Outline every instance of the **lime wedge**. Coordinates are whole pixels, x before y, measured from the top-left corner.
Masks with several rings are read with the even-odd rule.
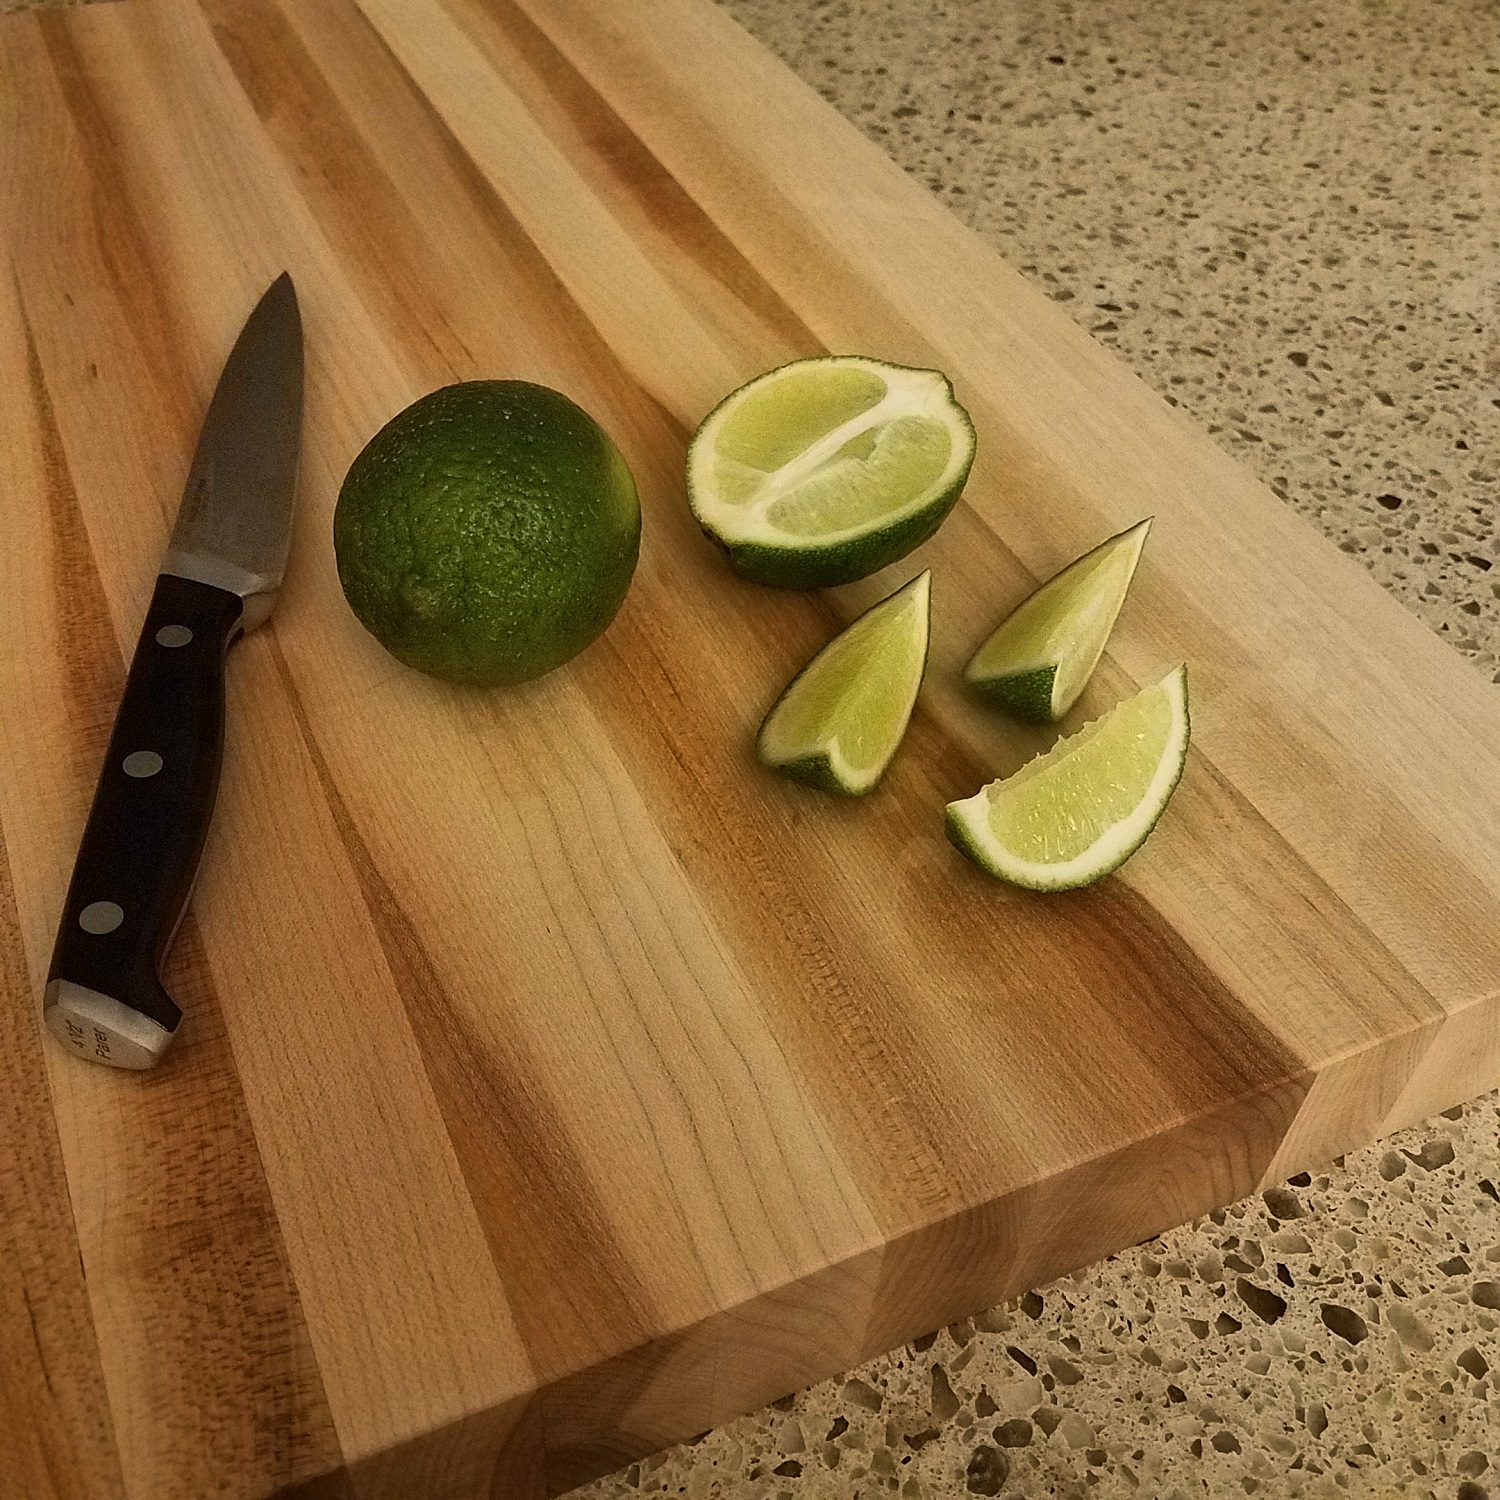
[[[794,362],[761,375],[728,396],[700,425],[687,450],[687,491],[693,513],[708,535],[726,548],[735,570],[757,581],[788,587],[822,587],[860,579],[899,559],[932,534],[953,507],[968,476],[975,450],[974,427],[944,374],[854,356],[829,356]]]
[[[1013,609],[966,666],[964,679],[1022,719],[1058,721],[1080,696],[1100,658],[1135,571],[1152,521],[1147,518],[1075,560]]]
[[[926,664],[930,618],[930,572],[925,571],[864,613],[821,649],[785,689],[760,726],[755,747],[763,764],[778,772],[847,795],[864,795],[875,786],[901,743],[913,709]]]
[[[1062,890],[1086,885],[1120,866],[1139,847],[1156,824],[1181,776],[1189,739],[1186,668],[1181,666],[1036,758],[1010,777],[992,782],[973,797],[947,806],[947,829],[950,840],[986,871],[1011,883],[1039,890]]]

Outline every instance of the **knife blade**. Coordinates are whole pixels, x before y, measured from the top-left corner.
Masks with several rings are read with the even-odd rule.
[[[263,295],[232,347],[206,415],[171,538],[135,652],[67,894],[44,993],[43,1012],[47,1028],[76,1055],[111,1066],[142,1070],[156,1064],[179,1030],[183,1012],[161,983],[161,970],[191,894],[215,804],[222,761],[226,656],[230,645],[269,616],[280,587],[289,547],[301,429],[303,361],[300,315],[293,282],[284,272]]]

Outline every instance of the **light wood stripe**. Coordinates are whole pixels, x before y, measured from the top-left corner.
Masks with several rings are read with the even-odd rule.
[[[567,159],[504,80],[488,66],[482,53],[440,5],[413,7],[398,0],[359,0],[360,8],[541,251],[565,287],[641,385],[679,416],[697,407],[704,389],[732,389],[743,366],[628,232],[589,185],[569,169]],[[660,345],[671,329],[672,358],[638,362],[638,353]]]
[[[598,1339],[601,1319],[613,1319],[618,1341],[634,1345],[659,1325],[660,1312],[645,1299],[599,1210],[584,1165],[570,1152],[567,1132],[538,1083],[543,1073],[526,1054],[521,1036],[506,1037],[504,1066],[492,1071],[481,1065],[487,1039],[470,1034],[464,1008],[455,1005],[415,926],[379,869],[347,809],[318,746],[284,660],[278,653],[278,670],[297,711],[298,724],[375,925],[383,951],[432,1075],[445,1085],[447,1127],[476,1200],[511,1210],[486,1222],[491,1251],[507,1280],[516,1285],[546,1283],[546,1268],[567,1263],[577,1243],[590,1243],[596,1250],[569,1278],[556,1284],[554,1299],[529,1299],[517,1309],[522,1337],[540,1352],[559,1329],[566,1329],[573,1343]],[[545,1180],[550,1185],[545,1205],[525,1198],[524,1185]],[[502,1004],[514,1005],[522,998],[502,991]]]

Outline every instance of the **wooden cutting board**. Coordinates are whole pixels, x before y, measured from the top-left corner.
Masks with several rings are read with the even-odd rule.
[[[0,1491],[32,1497],[532,1496],[561,1490],[1500,1080],[1500,696],[1372,582],[1093,342],[705,0],[145,0],[0,22],[0,976]],[[196,898],[172,965],[186,1033],[161,1069],[141,1077],[80,1065],[41,1032],[40,979],[108,728],[208,396],[248,308],[283,267],[297,278],[308,335],[308,417],[296,541],[279,613],[232,655],[224,790]],[[458,691],[399,668],[353,621],[335,580],[329,517],[345,467],[375,428],[420,393],[455,379],[503,374],[556,385],[601,417],[639,477],[647,528],[636,586],[608,635],[565,669],[518,691]],[[764,367],[829,348],[944,368],[977,421],[981,453],[964,501],[934,541],[885,576],[819,596],[740,583],[690,522],[681,481],[685,438],[718,397]],[[956,672],[1003,611],[1068,558],[1147,513],[1157,518],[1140,575],[1080,719],[1186,658],[1195,731],[1184,783],[1143,853],[1093,890],[1042,899],[988,881],[944,842],[941,808],[1045,744],[966,697]],[[923,564],[935,570],[934,656],[908,743],[878,794],[851,804],[773,779],[753,763],[751,732],[787,676],[846,619]]]

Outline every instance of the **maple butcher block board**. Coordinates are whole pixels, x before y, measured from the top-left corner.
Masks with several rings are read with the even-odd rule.
[[[1500,697],[1445,646],[1016,275],[706,0],[136,0],[0,22],[0,1027],[0,1490],[9,1497],[529,1497],[553,1493],[1495,1084],[1500,1077]],[[81,1065],[43,1034],[38,1002],[56,919],[116,702],[209,394],[253,301],[283,267],[296,277],[307,330],[307,423],[296,535],[279,612],[231,655],[226,773],[206,860],[168,981],[188,1013],[178,1047],[144,1076]],[[638,475],[646,528],[636,585],[608,634],[565,669],[515,691],[456,690],[398,667],[352,619],[336,582],[329,519],[344,470],[374,429],[422,392],[472,376],[521,376],[559,387],[601,418]],[[690,521],[681,479],[686,435],[723,393],[769,365],[831,348],[945,369],[978,423],[980,455],[964,500],[932,543],[881,577],[821,595],[741,583]],[[941,808],[1045,744],[964,694],[957,670],[1004,610],[1066,560],[1147,513],[1157,518],[1135,586],[1079,719],[1188,660],[1195,735],[1182,786],[1142,854],[1092,890],[1043,898],[989,881],[944,842]],[[773,779],[753,762],[751,733],[782,683],[837,626],[924,564],[935,571],[934,654],[908,741],[878,793],[854,804]]]

